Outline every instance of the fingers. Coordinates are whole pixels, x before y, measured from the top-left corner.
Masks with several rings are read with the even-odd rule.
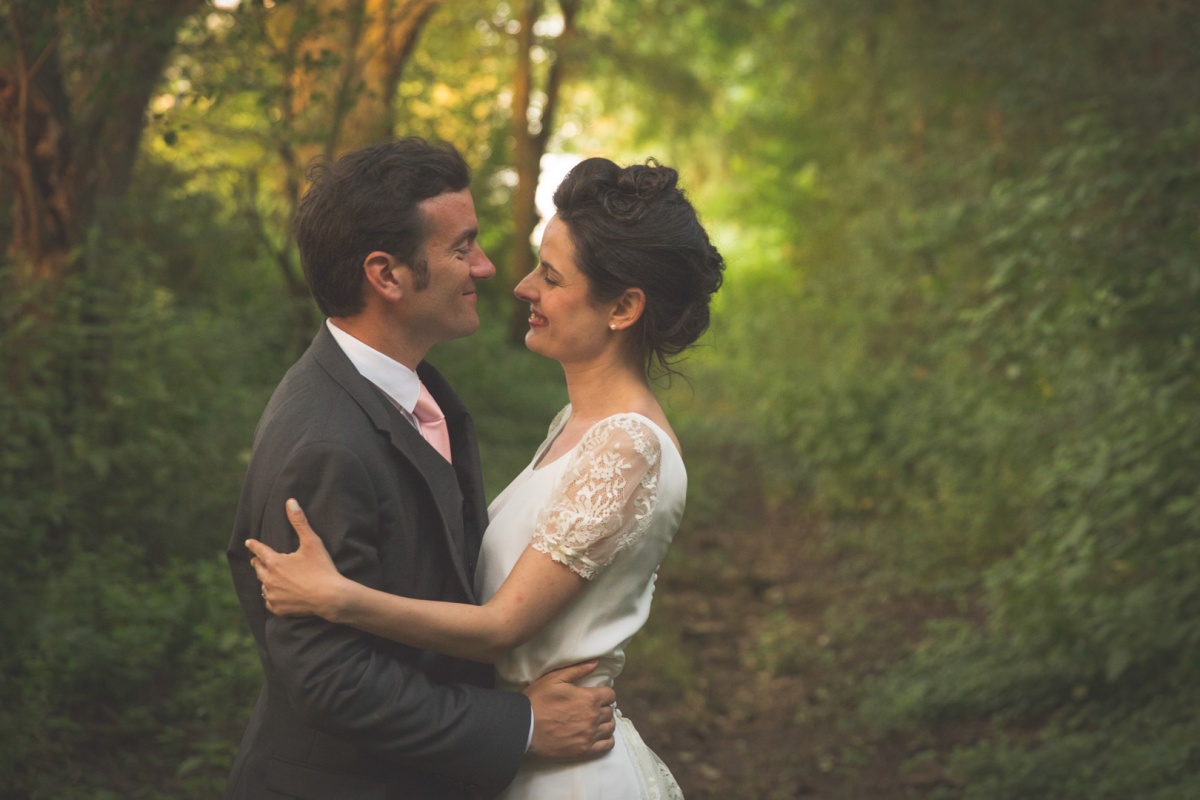
[[[246,548],[256,557],[261,560],[265,560],[269,557],[278,554],[271,547],[255,539],[249,539],[245,541]]]
[[[270,571],[266,560],[271,556],[276,555],[276,552],[268,546],[254,539],[246,540],[246,546],[254,555],[250,560],[250,564],[254,570],[258,579],[263,582]]]
[[[599,740],[591,745],[588,751],[588,756],[595,756],[602,755],[612,750],[615,745],[615,738],[610,734],[607,739]]]
[[[319,542],[319,538],[308,522],[306,516],[297,501],[293,498],[289,498],[285,505],[288,519],[299,538],[301,548],[305,546],[306,541],[315,540]],[[245,541],[246,548],[261,562],[265,562],[279,553],[261,541],[252,538]],[[251,564],[255,566],[256,572],[259,568],[252,557]]]
[[[588,749],[588,756],[600,755],[607,752],[615,746],[615,737],[616,719],[612,704],[606,704],[598,710],[597,717],[600,721],[596,729],[593,740]]]
[[[561,669],[554,671],[555,680],[568,683],[573,683],[594,671],[598,665],[598,660],[591,660],[561,668]]]
[[[588,749],[588,755],[598,755],[607,752],[613,748],[615,744],[615,731],[616,723],[614,718],[609,721],[598,728],[596,740],[592,742]]]

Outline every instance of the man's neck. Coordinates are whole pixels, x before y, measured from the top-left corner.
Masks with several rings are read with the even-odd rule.
[[[364,313],[351,317],[331,317],[328,322],[372,348],[415,371],[417,366],[425,357],[427,350],[415,346],[385,322],[368,313]]]

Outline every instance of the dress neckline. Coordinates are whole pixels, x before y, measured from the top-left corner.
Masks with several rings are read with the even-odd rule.
[[[580,437],[579,442],[549,462],[542,463],[543,458],[562,432],[570,418],[573,410],[569,402],[556,417],[557,425],[537,452],[529,467],[530,473],[537,473],[558,463],[575,451],[586,438],[589,432],[600,424],[619,417],[632,417],[643,421],[656,431],[660,441],[665,440],[669,447],[681,459],[682,455],[669,435],[659,424],[639,412],[625,411],[615,413],[601,419],[589,426]]]

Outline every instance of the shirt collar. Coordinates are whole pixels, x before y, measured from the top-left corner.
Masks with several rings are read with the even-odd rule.
[[[364,343],[352,335],[326,320],[326,326],[347,357],[362,376],[377,386],[406,413],[411,416],[420,392],[420,381],[415,371]]]

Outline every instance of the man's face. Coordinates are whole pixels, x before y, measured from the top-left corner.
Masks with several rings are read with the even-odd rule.
[[[402,312],[404,323],[413,338],[430,346],[438,342],[469,335],[479,328],[475,282],[493,277],[496,269],[477,243],[478,222],[469,189],[457,192],[447,192],[420,202],[419,207],[427,223],[428,233],[421,251],[428,268],[428,284],[418,290],[412,283],[405,294]]]

